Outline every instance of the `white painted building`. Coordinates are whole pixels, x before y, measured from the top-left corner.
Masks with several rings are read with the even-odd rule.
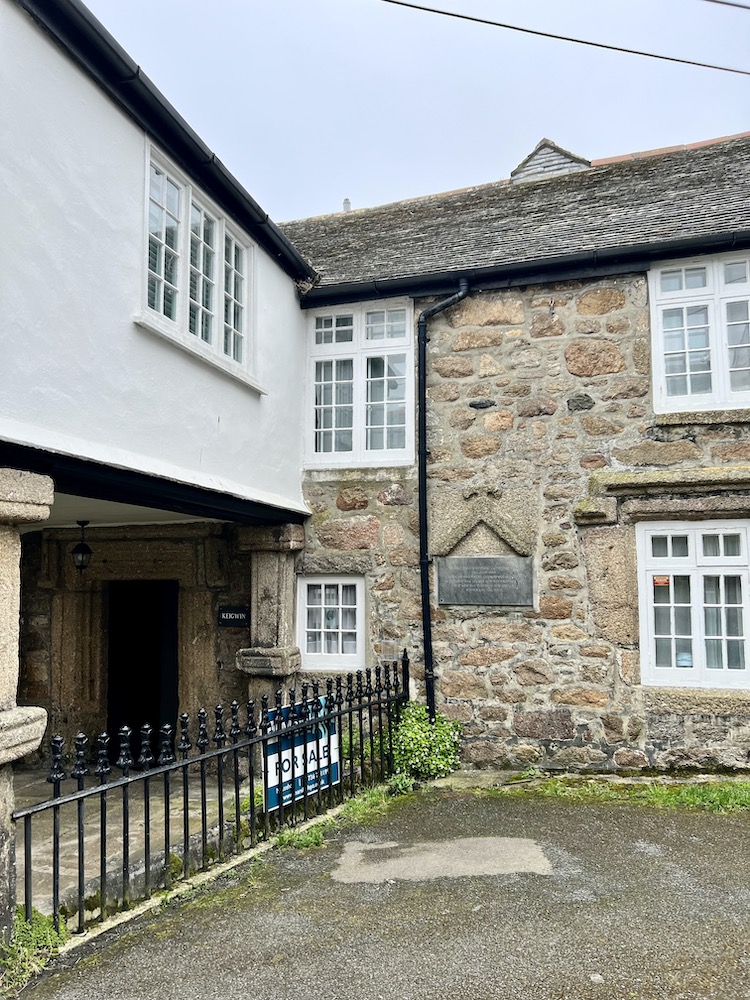
[[[246,685],[214,677],[219,662],[231,672],[235,649],[253,641],[248,631],[216,628],[218,606],[247,604],[250,552],[263,526],[300,525],[307,511],[301,492],[304,320],[295,282],[311,280],[312,271],[271,221],[80,2],[70,0],[55,4],[0,0],[0,74],[2,78],[3,266],[3,341],[0,371],[0,465],[50,474],[56,483],[55,505],[45,531],[27,539],[24,571],[26,581],[43,573],[47,588],[25,587],[23,694],[46,707],[62,726],[77,713],[97,726],[124,721],[111,700],[122,658],[145,665],[126,669],[137,686],[168,669],[148,647],[170,645],[168,691],[150,707],[161,718],[187,703],[245,691]],[[68,557],[82,519],[94,557],[86,574],[76,573]],[[113,643],[127,648],[114,663]]]

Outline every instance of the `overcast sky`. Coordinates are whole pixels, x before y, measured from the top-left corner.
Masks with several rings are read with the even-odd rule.
[[[339,211],[346,196],[356,208],[503,179],[544,136],[588,159],[695,141],[750,130],[750,78],[592,49],[396,7],[378,0],[87,0],[88,6],[275,221]],[[546,31],[750,70],[750,11],[697,0],[432,0],[431,6]]]

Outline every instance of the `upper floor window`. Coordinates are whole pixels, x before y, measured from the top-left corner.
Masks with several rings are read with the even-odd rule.
[[[313,314],[310,336],[310,424],[308,434],[308,459],[311,465],[389,465],[412,462],[414,456],[413,423],[414,408],[412,310],[404,303],[390,303],[386,305],[349,307]]]
[[[656,412],[669,412],[750,406],[750,253],[667,263],[650,271],[649,282],[651,303],[654,370],[654,405]]]
[[[748,655],[748,600],[749,576],[748,538],[750,521],[707,521],[687,523],[678,522],[641,524],[637,526],[642,680],[644,684],[710,688],[750,688],[750,659]]]
[[[147,313],[143,318],[143,323],[233,374],[246,373],[249,360],[248,331],[251,246],[201,193],[170,167],[152,158],[149,167],[148,200],[148,241],[145,272]]]

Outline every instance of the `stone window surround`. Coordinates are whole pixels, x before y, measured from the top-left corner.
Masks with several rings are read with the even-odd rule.
[[[707,414],[710,423],[720,419],[723,411],[747,410],[750,391],[731,392],[729,388],[729,359],[723,343],[724,333],[723,305],[727,300],[748,301],[748,281],[733,291],[731,285],[722,285],[722,266],[735,262],[749,262],[747,251],[716,255],[686,258],[661,262],[650,269],[648,276],[652,339],[652,368],[654,409],[658,411],[657,422],[663,417],[678,416],[680,421],[689,422],[691,415]],[[708,348],[711,353],[712,392],[703,394],[671,397],[666,396],[666,377],[663,353],[661,349],[661,312],[665,309],[692,306],[705,305],[708,311]],[[707,272],[707,283],[705,288],[663,292],[660,286],[660,276],[664,271],[704,267]]]
[[[303,670],[319,670],[323,667],[328,671],[364,669],[366,650],[365,624],[366,618],[366,600],[365,579],[363,575],[338,574],[309,574],[298,576],[296,580],[297,594],[297,632],[298,644],[301,655],[301,665]],[[356,652],[351,654],[307,653],[306,634],[306,587],[308,583],[327,584],[353,584],[356,588]]]
[[[589,578],[594,622],[601,635],[632,655],[631,683],[641,685],[638,620],[638,577],[636,559],[636,525],[641,522],[674,521],[697,522],[711,520],[750,519],[750,465],[707,469],[602,471],[589,476],[589,495],[576,504],[574,515],[589,562],[590,546],[608,536],[616,548],[616,586],[594,574]],[[750,691],[744,690],[661,687],[642,685],[642,696],[650,702],[656,699],[665,711],[684,712],[686,701],[692,706],[691,711],[714,714],[716,704],[721,703],[722,711],[746,712],[750,707]]]
[[[641,662],[642,684],[652,686],[698,687],[707,689],[750,690],[750,662],[744,662],[740,669],[729,669],[726,662],[718,669],[709,669],[707,661],[711,635],[717,635],[716,631],[703,632],[704,578],[739,578],[742,598],[738,603],[723,595],[715,602],[723,623],[724,615],[723,608],[739,604],[740,630],[726,635],[724,627],[719,629],[730,646],[732,636],[736,636],[745,652],[749,630],[747,622],[748,562],[747,548],[749,521],[732,519],[710,520],[639,522],[636,529],[641,642],[643,651]],[[690,619],[687,632],[679,629],[671,634],[689,635],[689,641],[677,640],[677,666],[656,667],[654,652],[654,614],[656,608],[669,606],[673,602],[689,609]],[[709,556],[702,550],[700,539],[704,531],[717,538],[736,531],[741,541],[741,554],[737,556]],[[659,558],[651,553],[651,537],[662,534],[666,537],[679,536],[687,537],[686,551],[678,556]],[[689,600],[680,601],[672,591],[671,581],[676,577],[690,579]],[[666,605],[655,603],[655,593],[664,589],[650,586],[660,575],[664,584],[669,580]],[[690,657],[687,665],[679,667],[681,641]],[[728,650],[724,650],[722,657],[731,655]]]

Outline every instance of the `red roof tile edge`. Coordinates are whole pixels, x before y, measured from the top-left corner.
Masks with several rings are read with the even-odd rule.
[[[750,137],[750,131],[733,134],[699,141],[693,143],[670,146],[641,151],[604,158],[591,160],[592,167],[605,165],[632,160],[642,159],[664,154],[701,148],[732,140]]]

